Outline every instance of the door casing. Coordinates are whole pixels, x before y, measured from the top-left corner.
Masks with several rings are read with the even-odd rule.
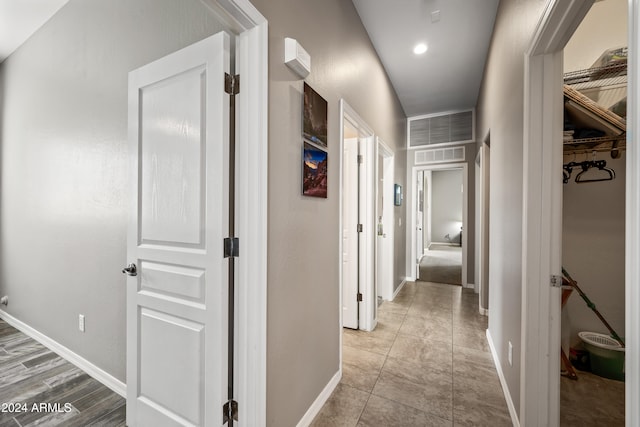
[[[410,267],[409,271],[411,275],[408,280],[416,280],[418,266],[417,257],[417,238],[416,234],[418,193],[419,190],[415,184],[418,180],[418,175],[419,171],[458,169],[462,169],[463,173],[462,195],[463,199],[462,214],[463,227],[462,242],[462,286],[465,287],[469,286],[467,278],[468,243],[467,245],[468,235],[465,228],[468,223],[468,166],[466,162],[464,163],[450,163],[419,166],[413,166],[411,173],[411,196],[412,206],[408,207],[411,217],[411,227],[408,227],[407,233],[408,241],[411,241]]]
[[[562,184],[561,180],[562,156],[563,102],[562,98],[563,52],[564,47],[592,5],[592,0],[572,1],[551,0],[545,10],[524,58],[525,66],[523,166],[522,313],[522,328],[519,417],[509,395],[507,399],[512,420],[520,425],[557,426],[560,421],[560,314],[560,289],[550,286],[551,275],[561,275],[562,252]]]
[[[359,329],[370,331],[375,328],[376,302],[375,275],[375,187],[374,183],[377,157],[374,142],[374,133],[372,129],[345,100],[340,99],[340,183],[339,212],[343,212],[343,178],[344,162],[343,155],[345,134],[344,130],[346,120],[358,130],[358,138],[360,142],[360,151],[363,157],[360,174],[362,183],[359,188],[360,214],[360,220],[363,226],[363,231],[360,235],[359,265],[360,289],[362,300],[359,304]],[[339,306],[340,366],[342,366],[343,290],[343,274],[342,255],[339,259]],[[339,221],[339,254],[343,254],[343,221],[341,213]]]

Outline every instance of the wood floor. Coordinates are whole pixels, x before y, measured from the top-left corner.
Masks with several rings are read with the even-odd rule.
[[[39,343],[20,332],[0,318],[0,427],[15,426],[53,426],[60,425],[65,427],[82,426],[125,426],[125,399]]]

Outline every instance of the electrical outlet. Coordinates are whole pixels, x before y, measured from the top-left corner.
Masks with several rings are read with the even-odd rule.
[[[78,321],[78,327],[81,332],[85,332],[85,316],[81,314],[79,314]]]
[[[510,366],[513,366],[513,346],[511,342],[509,340],[508,345],[508,361]]]

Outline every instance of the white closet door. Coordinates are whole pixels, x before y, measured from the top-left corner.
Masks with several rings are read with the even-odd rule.
[[[127,286],[127,425],[132,426],[210,426],[222,424],[222,406],[226,398],[227,374],[227,261],[223,255],[223,238],[227,237],[229,208],[228,203],[228,96],[224,91],[224,74],[229,68],[229,35],[219,33],[131,72],[129,76],[129,140],[131,153],[132,207],[128,238],[128,263],[135,264],[136,272],[130,265]]]

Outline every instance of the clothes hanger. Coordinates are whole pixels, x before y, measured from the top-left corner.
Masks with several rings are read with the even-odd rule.
[[[615,179],[615,172],[613,169],[606,167],[606,160],[595,160],[596,153],[594,150],[593,155],[593,161],[585,161],[580,164],[582,171],[576,176],[575,181],[577,183],[600,182],[603,181],[609,181]],[[590,168],[597,168],[598,170],[606,172],[608,176],[604,177],[587,179],[580,179]]]
[[[573,153],[573,159],[572,161],[568,163],[563,165],[563,183],[566,184],[568,183],[571,177],[573,170],[574,167],[580,166],[580,163],[575,162],[576,158],[576,153]]]

